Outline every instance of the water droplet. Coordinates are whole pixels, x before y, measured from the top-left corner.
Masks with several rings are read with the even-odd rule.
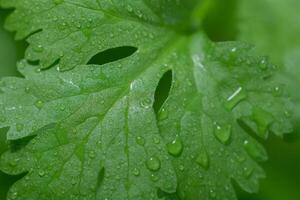
[[[256,161],[263,162],[261,161],[266,161],[268,157],[266,152],[264,148],[260,145],[257,143],[251,142],[247,140],[245,140],[244,143],[244,147],[249,156],[256,160]]]
[[[237,106],[240,102],[247,98],[247,95],[245,91],[242,87],[240,87],[232,93],[227,99],[226,104],[226,108],[230,110],[231,110]]]
[[[35,104],[36,108],[41,109],[43,108],[44,104],[44,102],[40,100],[36,101]]]
[[[158,136],[154,136],[153,141],[155,144],[159,144],[160,142],[160,138]]]
[[[274,88],[272,94],[273,92],[273,96],[278,97],[282,95],[283,93],[283,89],[280,87],[278,86]]]
[[[164,108],[160,110],[162,111],[159,112],[159,117],[158,115],[159,120],[162,120],[160,121],[167,119],[169,115],[168,111]]]
[[[18,197],[18,193],[16,192],[11,193],[11,197],[10,195],[11,199],[16,199]]]
[[[215,124],[214,134],[215,136],[218,140],[220,142],[223,144],[227,144],[229,141],[232,133],[232,129],[231,125],[223,126],[221,126],[216,123]]]
[[[204,150],[200,152],[196,158],[196,162],[202,167],[205,169],[208,169],[209,165],[209,157],[206,151],[204,151]]]
[[[39,176],[41,177],[45,176],[46,173],[44,172],[46,171],[40,170],[38,173]]]
[[[45,49],[43,47],[40,43],[37,47],[36,51],[41,52]]]
[[[66,108],[66,106],[64,105],[60,105],[59,109],[62,111],[64,111]]]
[[[286,110],[284,113],[287,118],[293,117],[291,116],[293,115],[292,112],[290,110]],[[0,120],[1,122],[1,118]]]
[[[133,12],[133,8],[129,5],[127,5],[127,11],[129,12]]]
[[[267,58],[264,58],[260,61],[259,66],[262,70],[266,70],[268,67],[268,62]]]
[[[145,141],[143,137],[139,136],[137,136],[136,139],[136,143],[142,146],[145,144]]]
[[[167,147],[169,154],[173,155],[174,156],[179,156],[182,152],[183,148],[183,144],[180,138],[180,137],[177,136],[175,140],[174,140],[170,143],[167,145]]]
[[[9,164],[11,167],[16,167],[19,161],[19,159],[14,159],[10,161]]]
[[[30,88],[28,87],[25,88],[25,93],[29,93],[30,92]]]
[[[243,170],[243,172],[244,176],[248,178],[249,177],[252,175],[253,171],[253,170],[254,169],[250,168],[245,167]]]
[[[6,117],[2,116],[0,116],[0,122],[3,123],[6,121]]]
[[[139,169],[135,168],[133,169],[133,173],[135,176],[139,176],[140,174],[140,173]]]
[[[210,197],[212,198],[216,198],[217,195],[214,189],[211,189],[210,192]]]
[[[159,177],[154,174],[151,174],[151,179],[153,182],[157,182],[159,179]]]
[[[270,125],[273,121],[273,116],[271,114],[264,110],[258,107],[254,108],[254,109],[252,117],[255,122],[257,127],[257,132],[260,137],[264,139],[266,139],[268,136],[268,129]]]
[[[152,105],[152,99],[148,98],[145,98],[141,101],[141,105],[144,109],[145,107],[146,109],[151,107]]]
[[[19,132],[23,130],[24,126],[23,124],[19,123],[17,123],[16,126],[16,130]]]
[[[95,151],[91,151],[89,154],[90,159],[91,158],[95,158],[96,156]]]
[[[151,157],[146,161],[146,165],[148,169],[152,171],[156,171],[160,169],[161,164],[159,159],[156,157]]]
[[[182,165],[180,165],[179,168],[180,171],[184,171],[184,166]]]

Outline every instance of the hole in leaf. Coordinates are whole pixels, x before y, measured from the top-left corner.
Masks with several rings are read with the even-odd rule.
[[[89,60],[88,64],[104,65],[105,64],[116,61],[122,59],[123,59],[132,55],[137,51],[137,49],[136,47],[128,46],[121,46],[123,47],[119,47],[108,49],[99,53],[95,55]]]
[[[163,75],[159,82],[155,92],[155,100],[153,106],[154,109],[156,114],[157,114],[167,99],[169,95],[170,90],[172,85],[173,76],[172,74],[172,70],[169,70]]]

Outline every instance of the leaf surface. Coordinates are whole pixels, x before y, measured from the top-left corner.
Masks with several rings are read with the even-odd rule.
[[[191,5],[197,1],[180,1],[176,4],[165,1],[74,1],[50,0],[36,1],[2,0],[2,6],[17,8],[8,20],[8,27],[12,30],[17,30],[17,37],[22,38],[34,32],[39,31],[29,37],[30,46],[26,57],[30,60],[40,60],[40,66],[31,65],[25,60],[19,63],[19,69],[25,78],[4,78],[1,82],[0,107],[1,127],[10,127],[6,137],[14,142],[31,137],[35,137],[22,148],[9,151],[1,157],[1,169],[9,174],[28,173],[11,187],[8,198],[33,199],[152,199],[167,198],[174,195],[181,199],[236,199],[231,180],[236,181],[245,191],[254,192],[258,190],[258,180],[264,176],[264,172],[255,161],[266,161],[267,155],[262,146],[255,140],[256,136],[266,139],[270,131],[280,136],[292,130],[287,114],[291,108],[291,104],[283,87],[277,77],[277,68],[266,62],[264,58],[256,56],[251,46],[236,42],[214,43],[208,40],[200,30],[190,33],[191,28],[186,28],[184,21],[188,19],[193,22],[194,18],[187,14]],[[137,47],[137,51],[129,57],[102,65],[87,65],[88,61],[97,54],[105,50],[124,46]],[[167,71],[172,71],[172,85],[168,98],[156,114],[153,108],[155,92],[160,79]],[[203,8],[200,0],[199,6],[195,13],[201,14]],[[40,67],[47,68],[54,63],[55,67],[40,71]]]

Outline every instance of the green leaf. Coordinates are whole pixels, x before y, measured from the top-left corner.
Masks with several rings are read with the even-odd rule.
[[[61,69],[69,69],[79,64],[86,64],[89,59],[97,53],[109,48],[127,45],[145,47],[147,43],[152,43],[155,39],[160,37],[169,38],[172,34],[170,30],[185,31],[189,31],[197,26],[197,24],[192,24],[186,28],[186,21],[195,21],[189,20],[191,11],[196,7],[195,13],[202,12],[206,7],[207,0],[189,0],[173,2],[166,0],[147,0],[138,2],[113,0],[112,2],[107,0],[103,1],[87,0],[82,1],[52,0],[38,1],[32,0],[24,2],[20,1],[2,0],[0,4],[4,7],[16,7],[16,11],[8,18],[7,28],[12,31],[17,31],[16,38],[18,39],[23,38],[33,33],[27,40],[30,44],[25,57],[30,60],[40,60],[41,67],[46,68],[59,59]]]
[[[293,109],[297,116],[295,119],[295,123],[298,127],[300,117],[300,95],[299,97],[298,87],[300,83],[299,74],[300,72],[298,64],[300,61],[300,28],[298,25],[300,22],[299,16],[300,2],[296,0],[289,0],[285,1],[275,0],[255,0],[251,1],[243,0],[238,3],[237,12],[238,17],[237,24],[238,30],[237,39],[240,40],[255,44],[259,52],[263,53],[269,56],[271,60],[283,68],[286,74],[283,78],[286,79],[286,84],[289,84],[290,93],[298,106]]]
[[[235,42],[213,43],[206,38],[199,28],[196,20],[188,14],[196,1],[180,1],[176,4],[166,1],[121,2],[117,1],[69,1],[65,0],[21,1],[2,0],[2,6],[17,8],[8,20],[9,30],[17,30],[17,37],[22,38],[35,31],[42,30],[30,36],[28,40],[31,44],[27,52],[27,59],[33,60],[40,59],[42,69],[54,64],[49,70],[40,70],[40,66],[31,65],[25,60],[19,63],[19,70],[25,78],[5,78],[1,80],[0,107],[0,127],[10,127],[6,137],[13,142],[30,137],[34,137],[26,146],[6,152],[2,157],[0,164],[1,170],[9,174],[27,174],[12,186],[9,192],[9,199],[28,199],[32,200],[55,199],[158,199],[162,190],[164,198],[170,194],[171,198],[190,199],[236,199],[232,183],[232,179],[248,192],[255,192],[258,188],[258,180],[264,176],[264,172],[256,162],[266,160],[267,156],[262,146],[254,139],[255,135],[266,138],[270,131],[280,136],[291,131],[291,125],[286,114],[292,107],[284,88],[277,76],[278,72],[276,67],[266,62],[264,58],[256,56],[251,46]],[[102,65],[86,64],[93,56],[104,50],[123,46],[135,47],[138,49],[132,56]],[[168,97],[157,113],[153,108],[156,89],[162,76],[172,70],[172,86]],[[191,16],[200,16],[205,9],[199,4]],[[57,69],[72,69],[61,72]]]

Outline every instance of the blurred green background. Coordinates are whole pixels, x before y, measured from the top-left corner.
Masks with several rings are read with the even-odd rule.
[[[204,28],[206,32],[212,40],[217,41],[240,40],[256,45],[259,53],[270,56],[270,59],[276,64],[291,72],[300,72],[300,31],[300,0],[295,0],[212,0],[212,7],[203,23]],[[269,161],[260,164],[265,168],[267,178],[261,181],[260,191],[256,194],[247,194],[243,192],[236,186],[238,195],[240,200],[300,200],[300,142],[299,131],[296,129],[294,133],[283,139],[272,136],[269,140],[264,142],[269,155]],[[13,38],[13,34],[4,30],[3,25],[5,16],[10,12],[0,9],[0,77],[9,76],[20,76],[16,69],[16,62],[23,58],[25,49],[27,45],[25,41],[20,41],[16,42]],[[18,178],[10,177],[0,171],[0,199],[4,199],[8,188]],[[5,129],[0,129],[0,154],[8,148],[5,139]],[[300,80],[300,75],[296,75],[294,78]],[[296,120],[295,125],[300,125]]]

